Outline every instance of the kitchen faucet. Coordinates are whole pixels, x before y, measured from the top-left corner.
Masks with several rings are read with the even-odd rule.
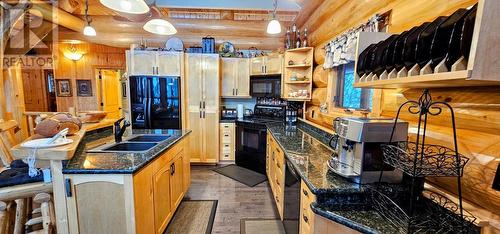
[[[123,118],[121,118],[114,123],[114,128],[115,142],[118,143],[122,141],[122,137],[127,127],[130,126],[130,122],[126,120],[124,122],[123,126],[120,127],[121,122],[125,119]]]

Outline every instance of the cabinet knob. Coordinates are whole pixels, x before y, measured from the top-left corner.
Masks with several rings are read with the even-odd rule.
[[[308,217],[306,215],[302,215],[304,216],[302,217],[305,223],[308,223]]]
[[[302,190],[304,195],[308,197],[308,192],[304,189]]]

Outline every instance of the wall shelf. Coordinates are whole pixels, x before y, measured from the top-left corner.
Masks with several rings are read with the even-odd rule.
[[[309,68],[313,66],[310,64],[298,64],[296,65],[290,65],[284,66],[287,68]]]
[[[309,80],[305,81],[286,81],[285,84],[309,84],[312,82]]]
[[[395,88],[423,88],[446,87],[478,86],[491,85],[500,85],[500,83],[496,81],[474,80],[470,80],[472,72],[471,70],[463,70],[459,71],[422,75],[397,78],[391,79],[370,81],[356,82],[354,86],[358,88],[378,88],[382,89]]]
[[[286,50],[286,52],[306,52],[312,50],[314,50],[314,47],[300,47],[302,48],[298,48]]]
[[[285,51],[285,59],[284,63],[288,64],[290,61],[294,63],[301,63],[295,65],[285,65],[282,80],[283,92],[282,98],[291,101],[310,101],[312,94],[312,87],[313,67],[312,65],[314,57],[313,58],[314,48],[312,47],[305,47]],[[304,81],[292,80],[291,81],[291,77],[309,77],[309,79]],[[295,97],[299,93],[306,92],[308,93],[308,97]]]
[[[358,88],[375,88],[379,89],[398,88],[425,88],[448,87],[489,86],[500,86],[500,77],[498,73],[500,66],[495,55],[500,53],[500,46],[490,43],[493,41],[498,41],[498,36],[500,25],[500,21],[494,19],[494,17],[500,10],[500,5],[494,0],[479,0],[476,19],[473,32],[472,43],[468,59],[462,57],[451,66],[451,71],[441,62],[433,70],[428,65],[421,68],[417,65],[407,70],[404,68],[398,71],[394,70],[385,72],[381,75],[382,79],[372,79],[372,74],[361,77],[356,73],[355,83],[354,86]],[[360,32],[356,46],[356,57],[371,44],[380,42],[391,35],[384,33]],[[357,69],[357,60],[355,63],[355,72]]]

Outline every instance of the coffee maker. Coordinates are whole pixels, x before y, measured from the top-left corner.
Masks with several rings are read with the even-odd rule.
[[[399,183],[402,179],[402,172],[382,162],[383,158],[381,144],[389,143],[394,124],[394,119],[386,118],[368,118],[346,117],[344,118],[337,118],[334,122],[334,128],[336,140],[332,145],[335,151],[332,157],[327,163],[330,170],[341,176],[361,184],[371,183],[379,181],[380,171],[383,171],[382,178],[382,182]],[[403,121],[398,121],[395,126],[392,142],[407,141],[408,129],[408,123]]]

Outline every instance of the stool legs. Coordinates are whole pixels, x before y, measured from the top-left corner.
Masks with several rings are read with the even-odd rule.
[[[14,229],[14,234],[23,234],[24,232],[24,226],[26,218],[26,199],[17,199],[16,201],[15,199],[16,205],[16,215]]]
[[[6,231],[7,226],[7,222],[8,220],[7,215],[8,215],[6,211],[7,209],[7,205],[5,202],[1,201],[0,202],[0,233],[7,233],[7,229]]]
[[[30,220],[25,225],[29,226],[40,223],[41,223],[43,228],[44,229],[33,232],[31,233],[41,233],[48,234],[52,233],[52,232],[54,225],[55,218],[54,217],[54,212],[53,205],[51,201],[51,197],[49,194],[45,193],[39,193],[41,194],[37,194],[33,199],[33,202],[40,204],[40,212],[41,216]]]

